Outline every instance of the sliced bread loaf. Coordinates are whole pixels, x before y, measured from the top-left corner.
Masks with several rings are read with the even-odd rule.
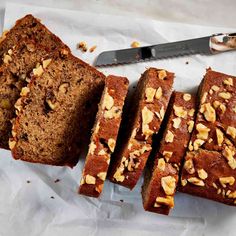
[[[110,156],[114,151],[119,128],[120,126],[122,112],[125,99],[128,89],[128,79],[124,77],[108,76],[106,79],[105,86],[101,100],[99,105],[99,109],[96,118],[91,139],[89,151],[87,155],[79,190],[79,193],[82,194],[94,197],[98,197],[102,191],[108,168],[110,161]]]

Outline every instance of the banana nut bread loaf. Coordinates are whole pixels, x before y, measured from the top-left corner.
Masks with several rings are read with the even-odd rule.
[[[6,52],[10,49],[11,49],[16,45],[22,40],[28,39],[32,39],[48,48],[52,50],[60,49],[61,48],[65,48],[69,51],[71,50],[55,35],[51,32],[37,19],[31,15],[30,14],[16,21],[15,25],[8,31],[5,31],[2,36],[0,40],[0,66],[3,62],[3,57]]]
[[[51,57],[44,61],[33,70],[33,77],[27,87],[23,87],[21,91],[21,96],[17,101],[15,105],[17,112],[17,116],[13,124],[12,133],[13,137],[9,141],[9,146],[12,152],[14,158],[26,161],[54,165],[67,165],[72,167],[77,163],[79,154],[82,146],[89,138],[90,131],[96,115],[98,103],[104,86],[105,76],[93,68],[72,55],[68,50],[62,49],[59,53],[55,52]]]
[[[236,161],[235,157],[236,151],[235,145],[236,137],[236,77],[213,71],[208,69],[200,86],[199,92],[200,104],[192,137],[189,144],[189,148],[182,171],[180,191],[194,195],[210,199],[231,205],[236,205]]]
[[[97,114],[95,123],[93,129],[93,133],[91,138],[90,147],[86,159],[85,165],[83,169],[83,174],[80,185],[79,192],[81,194],[94,197],[99,197],[102,191],[108,168],[110,161],[110,156],[114,151],[119,128],[120,126],[122,112],[124,103],[128,90],[128,86],[129,82],[127,78],[123,77],[112,76],[108,76],[105,82],[105,86],[101,100],[99,105],[99,109]]]
[[[158,151],[154,158],[150,159],[147,164],[144,174],[144,183],[142,187],[142,191],[143,205],[145,210],[162,214],[169,214],[170,209],[174,207],[174,196],[178,182],[179,176],[179,170],[182,164],[194,124],[194,116],[196,105],[195,96],[186,93],[178,92],[173,92],[167,111],[164,123],[166,124]]]
[[[174,77],[174,74],[167,71],[154,68],[150,68],[144,72],[139,81],[134,94],[132,102],[128,111],[130,115],[128,122],[124,121],[122,129],[125,134],[120,136],[115,150],[114,155],[111,159],[111,166],[109,172],[109,178],[111,181],[131,189],[135,186],[142,172],[152,148],[152,136],[158,132],[170,99]]]

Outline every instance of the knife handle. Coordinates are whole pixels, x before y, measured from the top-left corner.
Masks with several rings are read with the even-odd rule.
[[[214,54],[221,52],[232,50],[235,50],[236,48],[236,33],[230,33],[228,34],[216,34],[211,36],[209,44],[211,52]]]

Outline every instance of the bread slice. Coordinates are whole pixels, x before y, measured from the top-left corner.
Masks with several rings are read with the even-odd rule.
[[[120,135],[118,143],[116,147],[109,172],[109,178],[111,181],[131,189],[135,186],[142,172],[152,148],[152,139],[153,135],[158,133],[162,121],[171,95],[172,87],[174,78],[174,74],[166,71],[153,68],[150,68],[141,76],[134,94],[133,100],[131,102],[129,112],[130,116],[128,120],[124,120],[123,127],[124,135]]]
[[[26,85],[30,78],[30,74],[37,63],[45,59],[50,56],[49,49],[44,47],[38,43],[36,44],[34,40],[30,40],[26,39],[19,42],[13,49],[9,49],[8,52],[4,53],[4,63],[0,68],[0,147],[2,148],[9,149],[8,141],[11,134],[11,127],[12,129],[11,121],[15,116],[15,110],[14,105],[17,100],[20,96],[21,89]]]
[[[194,116],[196,105],[196,101],[195,96],[180,92],[173,92],[164,123],[166,124],[162,139],[157,153],[154,159],[150,161],[146,167],[144,178],[144,183],[142,187],[142,191],[143,205],[145,210],[168,215],[171,208],[174,208],[174,196],[179,177],[179,170],[182,164],[187,147],[194,124]]]
[[[206,198],[223,203],[236,206],[236,135],[236,77],[234,76],[225,74],[208,69],[200,86],[199,93],[199,108],[197,114],[194,130],[188,148],[181,176],[181,186],[179,187],[179,191]]]
[[[30,162],[40,163],[54,165],[63,165],[74,166],[77,162],[82,145],[89,139],[90,130],[94,121],[97,110],[97,105],[100,99],[104,84],[105,76],[93,68],[72,55],[67,50],[63,49],[59,53],[55,53],[51,58],[44,61],[33,70],[34,75],[27,87],[22,88],[21,95],[15,105],[17,112],[17,116],[13,124],[13,138],[10,139],[9,144],[11,150],[14,158]]]
[[[105,86],[101,100],[99,105],[99,109],[97,114],[95,123],[93,129],[93,134],[91,138],[90,146],[89,151],[87,155],[82,177],[79,190],[79,193],[82,194],[93,197],[99,197],[102,191],[108,168],[110,161],[110,156],[114,151],[119,128],[120,126],[122,112],[125,99],[128,89],[128,79],[124,77],[108,76],[106,79]]]
[[[71,50],[55,35],[51,32],[37,19],[31,15],[29,14],[22,18],[16,21],[16,22],[13,28],[8,31],[5,31],[2,36],[0,40],[0,66],[3,62],[3,57],[6,52],[10,49],[11,49],[16,45],[23,40],[32,39],[38,43],[52,50],[56,50],[61,48],[65,48],[69,51]]]

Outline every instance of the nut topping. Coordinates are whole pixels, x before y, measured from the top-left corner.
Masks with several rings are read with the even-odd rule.
[[[236,137],[236,128],[232,127],[233,126],[228,126],[227,130],[226,131],[227,134],[231,136],[231,137],[235,139]]]
[[[163,158],[159,158],[161,159],[158,159],[158,166],[157,164],[158,169],[160,169],[162,171],[166,170],[165,169],[165,162]]]
[[[175,207],[174,206],[174,200],[173,196],[166,196],[165,198],[163,197],[157,197],[156,200],[157,203],[169,206],[171,208]]]
[[[173,127],[177,129],[179,128],[181,122],[181,118],[177,117],[178,118],[175,118],[171,121],[173,121]]]
[[[26,96],[30,91],[31,90],[27,87],[23,87],[21,90],[20,96]]]
[[[214,85],[211,87],[212,90],[216,92],[220,90],[220,88],[218,86]]]
[[[150,87],[151,88],[146,88],[145,93],[147,103],[148,102],[153,102],[153,99],[155,95],[156,91],[155,89]]]
[[[189,182],[197,186],[204,186],[205,185],[203,181],[203,180],[200,179],[196,177],[191,177],[187,179],[188,181]]]
[[[12,57],[10,55],[6,54],[5,53],[3,60],[3,62],[6,64],[10,64],[8,63],[12,61]]]
[[[174,108],[174,112],[177,117],[186,118],[187,116],[187,111],[185,111],[183,107],[181,107],[174,105],[173,108]]]
[[[33,75],[36,76],[41,76],[42,75],[44,71],[42,66],[40,64],[37,68],[37,65],[36,68],[33,69]]]
[[[224,99],[226,99],[226,100],[231,98],[231,94],[228,92],[221,92],[220,94],[219,92],[219,96]]]
[[[109,140],[108,138],[108,146],[112,153],[113,152],[114,152],[116,141],[114,139],[110,138]]]
[[[120,117],[121,117],[121,111],[122,113],[121,109],[115,106],[114,106],[109,110],[105,110],[104,114],[104,118],[106,119],[110,119],[114,118],[116,119]]]
[[[161,70],[159,71],[158,72],[158,78],[162,80],[166,78],[165,77],[167,76],[167,74],[165,70]]]
[[[166,135],[165,138],[165,142],[170,143],[172,143],[174,138],[174,134],[170,131],[168,130]]]
[[[163,151],[163,153],[162,153],[166,161],[167,163],[171,157],[173,153],[174,152],[167,151]]]
[[[114,99],[108,94],[107,89],[106,89],[104,97],[104,101],[102,105],[102,109],[106,109],[109,110],[113,107],[114,103]]]
[[[123,174],[124,168],[123,167],[119,167],[116,171],[114,175],[113,176],[115,180],[119,182],[123,182],[125,178],[125,176]]]
[[[9,142],[8,142],[10,150],[11,150],[15,147],[16,143],[16,141],[12,139],[9,139]]]
[[[191,99],[191,94],[187,94],[187,93],[183,95],[183,99],[186,101],[190,101]]]
[[[52,59],[46,59],[48,60],[44,60],[42,63],[44,69],[48,67],[47,66],[51,63]]]
[[[195,172],[194,164],[193,163],[192,159],[189,159],[185,161],[184,165],[184,169],[190,174],[194,174]]]
[[[189,120],[187,124],[188,126],[188,132],[191,133],[193,129],[194,125],[194,121],[190,120],[190,122]]]
[[[203,104],[201,107],[200,112],[202,112],[203,113],[206,120],[213,123],[216,121],[216,115],[215,110],[211,105],[210,103],[205,103],[207,104]]]
[[[201,104],[205,103],[207,96],[207,92],[205,92],[202,97],[201,100]]]
[[[225,79],[223,82],[224,84],[229,86],[233,86],[233,79],[232,78],[227,78],[229,79]]]
[[[219,178],[219,182],[221,183],[222,187],[224,187],[225,189],[226,185],[226,184],[233,185],[235,181],[235,178],[232,176],[228,177],[223,177]]]
[[[203,145],[205,141],[200,139],[196,139],[193,144],[193,148],[195,151],[199,149],[199,147]]]
[[[207,172],[203,169],[198,169],[200,170],[197,170],[198,175],[200,179],[205,180],[208,176]]]
[[[104,181],[105,181],[106,177],[106,172],[101,172],[97,174],[98,178],[99,178]]]
[[[224,136],[223,132],[219,129],[216,128],[216,132],[217,140],[218,145],[221,146],[223,142],[224,138]]]
[[[162,89],[163,88],[159,87],[156,92],[155,97],[156,99],[160,99],[162,96]]]
[[[96,182],[96,178],[88,174],[85,176],[85,183],[94,185]]]
[[[222,153],[223,155],[228,161],[229,166],[233,169],[235,169],[236,167],[236,160],[234,158],[235,152],[228,147],[226,146]]]
[[[206,140],[208,138],[208,134],[210,130],[209,128],[204,125],[200,123],[196,125],[196,130],[198,131],[197,138],[200,139]]]
[[[161,185],[164,191],[167,195],[173,195],[175,191],[176,185],[176,179],[172,176],[165,176],[167,177],[162,177],[161,180]]]

